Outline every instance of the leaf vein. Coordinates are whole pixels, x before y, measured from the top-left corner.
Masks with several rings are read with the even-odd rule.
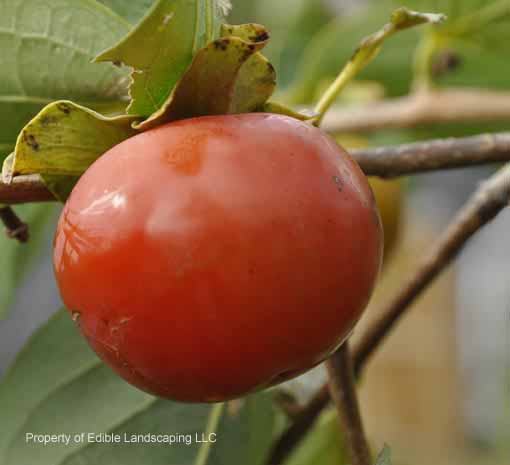
[[[6,452],[4,457],[8,457],[13,446],[13,443],[29,421],[34,411],[53,395],[55,392],[60,390],[71,384],[77,379],[82,376],[93,371],[102,365],[99,359],[95,359],[94,361],[77,370],[68,377],[57,383],[52,389],[52,390],[45,395],[35,403],[27,414],[25,418],[18,428],[16,428],[11,436],[6,442]]]

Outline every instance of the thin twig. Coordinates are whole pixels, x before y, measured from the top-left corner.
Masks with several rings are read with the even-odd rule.
[[[7,236],[13,239],[15,239],[22,243],[26,243],[29,237],[29,233],[27,224],[22,221],[16,214],[11,207],[2,207],[0,210],[0,221],[4,224]]]
[[[339,107],[331,109],[326,116],[322,125],[323,129],[329,132],[367,132],[392,128],[408,128],[428,124],[500,121],[507,121],[510,117],[510,92],[473,89],[449,88],[449,89],[420,92],[403,97],[378,102],[363,106]]]
[[[311,427],[320,413],[330,401],[328,384],[326,384],[308,403],[295,417],[294,421],[273,445],[268,461],[268,465],[278,465],[284,462],[284,461],[295,448]]]
[[[451,169],[499,162],[510,161],[510,132],[504,132],[461,138],[453,138],[433,140],[409,144],[377,148],[351,150],[353,156],[367,175],[388,178],[405,175],[410,175],[435,170]],[[48,190],[39,175],[16,176],[9,185],[0,180],[0,203],[13,204],[56,200]]]
[[[387,178],[420,173],[429,171],[451,169],[493,163],[510,161],[510,132],[484,134],[470,137],[441,139],[387,147],[351,150],[351,153],[361,167],[365,174]]]
[[[345,443],[349,451],[350,460],[351,465],[371,465],[371,457],[363,426],[359,409],[359,404],[356,391],[352,360],[348,342],[345,342],[326,363],[329,376],[329,386],[330,394],[337,408],[340,421],[345,437]]]
[[[301,411],[303,407],[298,401],[295,397],[290,391],[282,389],[276,390],[273,398],[275,403],[283,413],[285,413],[288,418],[294,421]]]
[[[408,308],[414,301],[453,260],[473,235],[494,218],[508,205],[510,198],[510,164],[508,164],[480,186],[442,234],[422,260],[417,269],[402,286],[400,291],[382,310],[380,314],[362,334],[353,351],[355,355],[355,371],[358,376],[369,358]]]
[[[0,203],[14,205],[12,204],[17,204],[33,202],[53,201],[57,200],[55,198],[47,188],[39,175],[26,175],[14,177],[11,183],[4,183],[0,178]]]
[[[370,357],[411,304],[454,259],[473,235],[502,211],[508,205],[510,198],[510,165],[506,165],[481,186],[459,212],[444,233],[439,238],[416,271],[402,287],[400,292],[390,301],[380,314],[363,333],[353,349],[354,372],[358,377]],[[330,401],[328,385],[321,387],[300,413],[296,420],[280,437],[273,448],[274,459],[270,460],[270,465],[278,465],[288,456],[309,430],[322,410]]]

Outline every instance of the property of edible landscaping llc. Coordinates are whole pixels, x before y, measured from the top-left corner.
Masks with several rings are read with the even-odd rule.
[[[189,446],[195,443],[205,443],[209,442],[213,443],[217,440],[215,432],[208,435],[203,433],[187,434],[154,434],[150,433],[144,434],[130,434],[126,433],[122,434],[108,433],[84,433],[70,434],[63,433],[57,434],[42,434],[26,433],[25,438],[26,443],[35,444],[41,444],[45,446],[52,445],[63,445],[68,446],[72,444],[95,444],[120,444],[124,443],[141,444],[167,444],[169,445],[182,444]]]

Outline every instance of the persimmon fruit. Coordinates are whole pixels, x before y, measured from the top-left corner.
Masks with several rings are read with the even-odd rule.
[[[171,123],[132,137],[108,151],[87,170],[76,185],[63,209],[54,241],[54,267],[62,298],[93,350],[129,383],[158,396],[185,402],[214,402],[235,398],[294,377],[321,362],[345,340],[366,307],[380,269],[383,245],[381,222],[368,181],[354,161],[333,139],[309,124],[285,116],[259,113],[195,118]]]

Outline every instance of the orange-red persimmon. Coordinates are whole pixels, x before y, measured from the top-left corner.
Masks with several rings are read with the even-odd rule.
[[[355,162],[331,138],[312,126],[284,116],[269,114],[245,114],[236,116],[213,116],[178,121],[136,136],[116,146],[95,162],[77,183],[63,210],[55,237],[54,262],[57,280],[66,307],[74,314],[85,337],[100,357],[127,381],[144,390],[166,398],[192,402],[223,401],[282,381],[304,372],[325,359],[349,334],[368,302],[380,267],[382,252],[382,231],[379,217],[368,182]]]

